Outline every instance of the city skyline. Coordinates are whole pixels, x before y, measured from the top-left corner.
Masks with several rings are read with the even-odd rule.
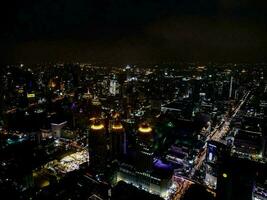
[[[200,195],[207,200],[229,200],[241,198],[241,200],[265,200],[267,195],[266,178],[267,157],[266,116],[266,97],[267,93],[266,72],[266,64],[229,64],[210,63],[206,65],[198,65],[198,63],[183,63],[182,68],[167,64],[152,66],[127,65],[121,66],[99,65],[72,63],[62,64],[42,64],[31,66],[27,64],[7,65],[3,68],[0,104],[0,163],[0,191],[4,194],[12,194],[13,199],[23,199],[32,198],[40,200],[49,198],[62,199],[66,198],[81,199],[95,198],[108,199],[129,199],[128,194],[132,193],[132,199],[143,198],[151,199],[180,200],[195,199]]]
[[[0,200],[14,200],[139,200],[267,200],[267,4],[265,0],[204,0],[198,1],[184,0],[7,0],[2,3],[0,17]]]

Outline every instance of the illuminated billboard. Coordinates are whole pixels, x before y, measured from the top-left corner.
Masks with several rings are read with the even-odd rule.
[[[212,164],[216,164],[218,162],[218,158],[223,156],[222,155],[224,154],[226,145],[222,143],[214,141],[208,141],[207,146],[206,162]]]
[[[206,159],[208,163],[213,163],[214,165],[217,161],[217,155],[218,157],[217,153],[218,154],[217,150],[217,146],[213,144],[209,143],[207,145],[207,152]]]

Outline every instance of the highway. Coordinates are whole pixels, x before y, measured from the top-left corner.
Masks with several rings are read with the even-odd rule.
[[[214,127],[218,127],[212,131],[208,137],[208,140],[211,140],[220,141],[222,137],[226,135],[229,130],[229,126],[231,122],[236,115],[239,111],[242,106],[246,101],[250,93],[251,92],[247,92],[240,101],[240,102],[236,107],[234,110],[233,114],[227,119],[224,121],[222,125],[216,126]],[[206,149],[207,143],[205,143],[203,153],[200,153],[195,160],[195,165],[190,174],[190,178],[192,178],[194,175],[195,171],[199,169],[203,163],[204,160],[206,156]]]
[[[65,96],[70,97],[70,96],[74,96],[74,93],[68,93],[70,94],[66,94],[63,96],[64,95],[55,98],[51,100],[53,103],[54,103],[60,100],[64,99]],[[17,111],[17,107],[12,108],[10,109],[5,111],[6,115],[7,114],[15,113]],[[31,108],[35,106],[40,105],[36,102],[34,103],[32,103],[28,105],[27,109],[30,108]]]
[[[208,136],[206,141],[211,140],[220,141],[222,137],[226,135],[227,134],[229,130],[229,126],[234,117],[236,116],[242,106],[246,101],[251,92],[249,90],[242,98],[239,103],[235,108],[232,115],[225,120],[222,124],[216,125],[213,131]],[[203,151],[199,153],[195,160],[194,165],[189,175],[190,180],[194,175],[196,171],[200,169],[206,156],[207,146],[207,141],[203,147]],[[187,181],[183,181],[182,184],[178,189],[175,196],[171,199],[176,200],[180,200],[183,195],[191,184]]]
[[[190,180],[185,177],[181,176],[177,175],[179,176],[174,176],[173,182],[175,182],[177,187],[175,193],[171,194],[173,195],[168,198],[170,199],[181,199],[181,198],[186,190],[190,187],[190,185],[194,184],[194,182]]]

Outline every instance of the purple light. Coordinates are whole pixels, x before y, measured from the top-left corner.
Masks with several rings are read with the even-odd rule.
[[[73,110],[77,107],[75,102],[73,102],[71,106],[72,111]]]
[[[163,163],[160,159],[156,159],[154,163],[154,166],[157,168],[168,170],[172,168],[172,166],[171,165],[167,163]]]

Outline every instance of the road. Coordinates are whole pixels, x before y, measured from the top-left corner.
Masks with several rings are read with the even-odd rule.
[[[250,93],[251,92],[247,92],[240,101],[240,102],[236,107],[234,110],[233,114],[224,121],[222,125],[216,126],[214,130],[211,133],[209,137],[208,135],[208,140],[222,141],[221,140],[221,138],[226,135],[226,134],[229,130],[229,126],[231,122],[236,115],[239,111],[242,106],[246,101]],[[195,161],[195,166],[192,171],[190,175],[190,178],[194,176],[195,171],[199,169],[203,162],[206,156],[206,149],[207,143],[205,143],[203,153],[202,153],[198,155]],[[220,127],[222,128],[219,128]]]
[[[231,122],[236,115],[239,111],[242,106],[246,101],[249,95],[250,95],[250,91],[248,91],[243,97],[235,108],[233,114],[229,117],[221,124],[215,126],[215,128],[210,134],[207,138],[207,141],[209,140],[211,140],[220,141],[222,137],[226,135],[227,134],[229,130],[229,126]],[[201,167],[206,156],[207,146],[207,142],[206,142],[204,146],[203,147],[204,150],[201,152],[199,154],[196,158],[194,163],[195,163],[193,168],[192,169],[190,174],[189,175],[190,180],[194,175],[197,170]],[[177,200],[181,199],[181,197],[185,192],[188,188],[190,186],[188,182],[184,181],[180,187],[179,191],[177,193],[174,197],[173,200]]]
[[[194,182],[190,180],[189,180],[185,177],[177,175],[179,176],[175,176],[174,174],[173,181],[177,187],[175,193],[174,192],[170,198],[171,199],[180,199],[183,195],[185,190],[186,191],[190,186],[190,185],[194,184]]]
[[[60,96],[53,99],[51,101],[54,103],[60,100],[64,99],[65,95],[66,96],[70,97],[68,96],[72,96],[75,94],[73,93],[68,93],[70,94],[65,94],[64,96]],[[6,115],[7,114],[15,113],[17,111],[17,107],[13,108],[10,109],[5,111]],[[27,108],[31,108],[38,105],[38,103],[37,102],[29,104]]]

